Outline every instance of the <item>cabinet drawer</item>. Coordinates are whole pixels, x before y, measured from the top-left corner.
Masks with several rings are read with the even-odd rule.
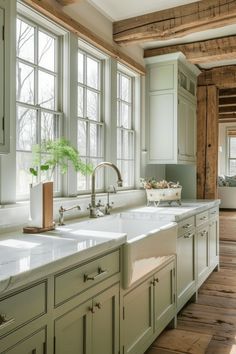
[[[119,272],[120,271],[119,262],[119,251],[116,251],[90,262],[83,265],[78,266],[56,276],[55,279],[55,305],[58,305],[63,302],[67,300],[89,288],[103,280]]]
[[[212,207],[209,211],[209,218],[214,218],[212,217],[218,216],[219,212],[219,208],[217,207],[213,208]]]
[[[21,291],[10,296],[4,298],[0,300],[0,337],[1,337],[16,329],[41,316],[47,312],[46,295],[47,286],[45,282],[39,284]]]
[[[208,211],[206,211],[201,213],[197,215],[196,216],[196,225],[197,227],[203,224],[208,221]]]
[[[180,236],[187,232],[192,230],[193,229],[195,225],[195,220],[193,215],[192,217],[190,217],[184,220],[179,223],[178,224],[178,236]]]

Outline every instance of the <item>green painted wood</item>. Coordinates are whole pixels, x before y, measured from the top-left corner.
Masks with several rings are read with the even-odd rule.
[[[92,300],[78,306],[59,318],[55,322],[55,354],[90,354],[91,350],[92,318]]]
[[[176,263],[172,262],[166,266],[154,275],[154,314],[155,318],[154,327],[155,331],[159,331],[164,328],[167,323],[175,316],[175,264]]]
[[[208,223],[207,225],[198,229],[197,234],[197,268],[198,284],[200,285],[206,278],[208,274],[209,270],[209,228]]]
[[[214,266],[218,261],[219,253],[218,255],[218,250],[219,228],[219,222],[218,218],[214,218],[213,220],[210,220],[209,225],[209,260],[210,266]]]
[[[196,285],[195,274],[196,274],[195,269],[196,265],[195,250],[196,238],[195,229],[191,229],[177,239],[177,306],[179,310],[193,294],[195,290]]]
[[[28,338],[23,340],[12,348],[3,353],[5,354],[45,354],[45,350],[46,334],[44,329],[43,329],[38,332],[32,335]]]
[[[145,344],[152,335],[154,331],[153,318],[153,287],[152,283],[153,281],[153,277],[150,277],[124,296],[123,307],[123,320],[121,323],[121,327],[123,331],[124,345],[123,350],[124,354],[136,354],[143,353],[139,351]]]
[[[95,311],[92,317],[92,354],[96,354],[100,353],[105,354],[119,354],[119,284],[117,284],[112,287],[106,290],[99,295],[93,299],[93,307]]]

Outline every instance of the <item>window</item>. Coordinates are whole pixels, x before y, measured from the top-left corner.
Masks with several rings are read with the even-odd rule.
[[[77,145],[81,158],[87,163],[91,163],[95,166],[99,163],[104,160],[104,125],[102,117],[102,100],[103,88],[102,71],[103,61],[85,51],[78,49],[78,84],[77,111]],[[77,185],[77,190],[85,191],[90,189],[90,181],[91,177],[78,174]],[[97,189],[103,189],[104,187],[103,170],[99,170],[97,177]]]
[[[123,186],[129,188],[134,187],[134,140],[135,136],[134,132],[133,101],[133,78],[130,76],[118,70],[117,77],[117,165],[121,172],[123,180]]]
[[[16,158],[17,192],[19,198],[27,195],[29,190],[29,184],[33,181],[28,171],[32,163],[32,148],[34,144],[39,144],[44,140],[52,140],[59,137],[62,114],[59,110],[59,66],[59,38],[55,35],[47,30],[23,17],[17,17],[17,24],[16,47],[16,98],[17,102],[16,113]],[[59,191],[60,187],[59,175],[58,172],[54,174],[54,187],[55,191]]]
[[[235,175],[236,175],[236,130],[229,130],[227,131],[228,139],[228,173],[230,176]]]

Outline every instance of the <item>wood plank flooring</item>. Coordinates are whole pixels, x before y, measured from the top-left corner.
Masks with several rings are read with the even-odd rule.
[[[189,303],[179,314],[177,328],[165,330],[150,347],[146,354],[219,354],[236,354],[236,210],[232,211],[220,211],[220,268],[219,272],[213,272],[199,290],[199,294],[197,303]]]

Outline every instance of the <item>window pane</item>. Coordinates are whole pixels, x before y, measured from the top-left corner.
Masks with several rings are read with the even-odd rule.
[[[84,190],[88,189],[87,186],[87,180],[86,176],[84,176],[80,173],[78,173],[77,176],[77,188],[78,192],[80,190]],[[87,163],[86,159],[82,159],[83,162],[86,163]]]
[[[36,110],[24,108],[25,107],[18,107],[17,112],[17,149],[20,150],[28,150],[30,151],[32,149],[32,145],[36,144],[37,140],[36,139],[36,121],[37,123],[36,116]]]
[[[93,88],[98,89],[99,87],[99,63],[95,60],[91,58],[87,57],[87,85]]]
[[[130,102],[130,79],[122,75],[121,76],[121,99],[127,102]]]
[[[79,52],[78,55],[78,82],[83,83],[84,83],[84,56],[83,54]]]
[[[55,80],[54,76],[39,70],[38,75],[38,104],[42,106],[43,107],[50,109],[55,109]]]
[[[230,140],[230,158],[236,158],[236,137],[231,137],[229,138]]]
[[[92,91],[88,90],[87,91],[87,117],[90,119],[94,120],[98,120],[99,115],[98,102],[98,94]]]
[[[42,141],[55,140],[56,137],[57,139],[58,127],[58,118],[57,118],[52,114],[44,112],[42,112],[41,121],[41,139]]]
[[[84,116],[84,103],[83,105],[84,99],[84,89],[82,87],[78,86],[78,91],[77,108],[77,114],[78,116],[83,118]]]
[[[229,160],[229,175],[232,176],[236,175],[236,160]]]
[[[94,124],[90,124],[90,156],[102,156],[102,149],[101,145],[102,139],[102,129],[100,125]]]
[[[87,125],[86,122],[78,121],[78,140],[77,147],[79,152],[81,156],[86,156],[86,129]]]
[[[16,99],[21,102],[33,104],[34,102],[34,69],[30,66],[17,62],[16,85]]]
[[[31,153],[23,152],[17,152],[16,155],[16,186],[17,194],[20,195],[28,195],[29,193],[29,188],[31,182],[32,184],[32,176],[29,172],[29,169],[32,165],[32,155]]]
[[[55,71],[55,39],[52,37],[44,33],[39,31],[38,36],[38,65],[52,71]]]
[[[127,128],[130,129],[131,128],[130,115],[130,109],[128,105],[124,103],[121,103],[121,113],[120,122],[121,126],[125,127],[123,128]]]
[[[117,129],[117,157],[119,160],[122,156],[122,131],[121,129]]]
[[[34,61],[34,28],[23,21],[19,19],[17,19],[17,27],[16,48],[16,55],[22,59],[29,61],[33,63]]]

